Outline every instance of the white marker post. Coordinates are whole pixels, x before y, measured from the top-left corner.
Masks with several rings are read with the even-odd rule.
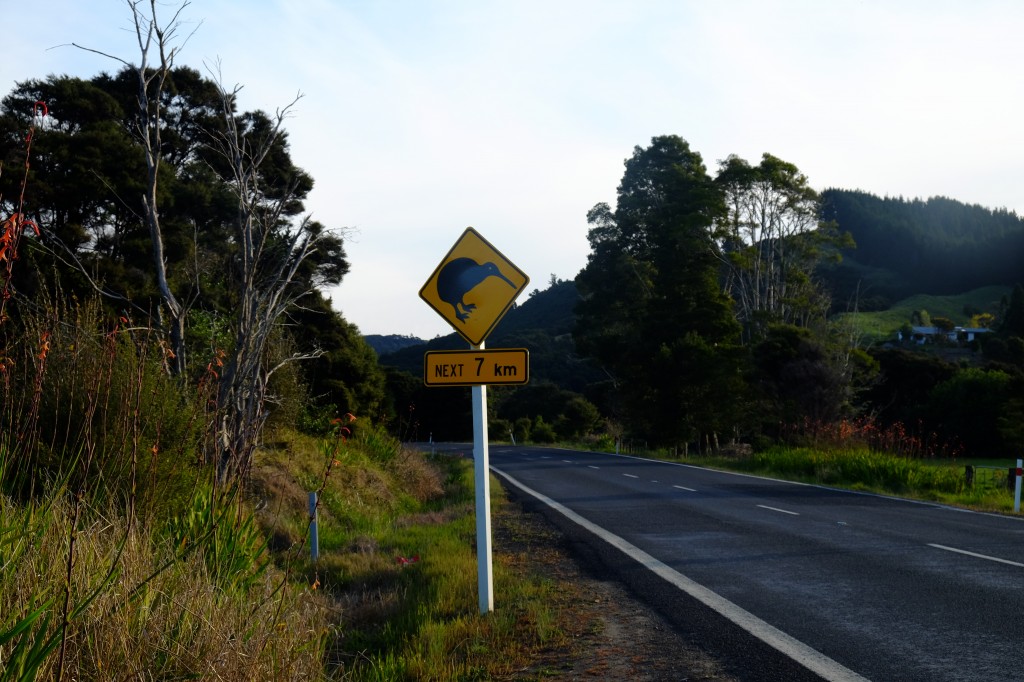
[[[482,615],[493,611],[493,582],[491,536],[489,481],[489,462],[487,416],[487,385],[474,385],[472,389],[472,399],[474,442],[474,469],[475,485],[478,579],[479,610]],[[484,341],[473,349],[480,350],[484,349]]]
[[[1022,485],[1022,474],[1024,474],[1024,460],[1020,459],[1017,459],[1016,466],[1015,488],[1014,499],[1014,512],[1019,514],[1020,510]]]
[[[318,527],[318,495],[316,491],[312,491],[308,493],[308,506],[310,521],[310,556],[312,561],[317,561],[319,554]]]

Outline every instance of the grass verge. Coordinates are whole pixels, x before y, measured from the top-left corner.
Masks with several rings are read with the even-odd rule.
[[[982,511],[1013,513],[1013,491],[1006,486],[1006,470],[1016,463],[1006,459],[996,472],[978,472],[972,485],[967,482],[965,468],[971,461],[921,459],[875,451],[862,446],[816,448],[776,446],[746,457],[692,456],[681,460],[655,453],[651,456],[684,461],[691,464],[854,490],[935,502]]]
[[[305,559],[301,570],[308,582],[333,601],[336,624],[325,662],[325,675],[334,680],[457,680],[506,678],[528,667],[545,649],[565,647],[573,622],[573,610],[559,607],[576,593],[574,586],[530,570],[523,553],[543,550],[517,534],[500,485],[492,485],[492,518],[503,518],[503,533],[518,549],[493,552],[494,592],[500,596],[500,607],[482,617],[478,604],[472,462],[458,456],[430,456],[400,447],[374,428],[364,429],[333,453],[333,468],[321,499],[319,560]],[[313,484],[318,458],[325,456],[300,438],[295,446],[268,453],[255,471],[263,491],[289,489],[293,502],[303,487]],[[270,537],[298,539],[305,516],[298,505],[277,499],[279,514],[262,516]]]

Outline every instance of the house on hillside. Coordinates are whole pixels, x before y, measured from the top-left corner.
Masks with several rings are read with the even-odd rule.
[[[979,336],[983,334],[991,333],[993,330],[985,328],[957,327],[956,330],[957,336],[957,340],[963,343],[969,343],[975,340]]]
[[[938,342],[947,343],[969,343],[975,340],[979,335],[992,332],[989,328],[959,327],[947,331],[939,327],[931,326],[912,326],[909,337],[905,338],[905,331],[897,331],[897,337],[901,342],[906,341],[919,345]]]

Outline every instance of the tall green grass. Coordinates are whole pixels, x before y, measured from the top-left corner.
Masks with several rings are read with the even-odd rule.
[[[157,336],[149,329],[132,328],[126,320],[104,323],[98,304],[52,301],[38,312],[23,315],[20,329],[1,328],[3,372],[0,378],[0,680],[223,679],[306,680],[320,678],[332,612],[325,597],[290,579],[288,566],[271,566],[266,541],[242,488],[218,489],[203,455],[209,424],[205,394],[167,376]]]
[[[280,590],[282,576],[270,570],[243,591],[220,589],[201,552],[184,555],[149,529],[118,516],[89,509],[75,517],[73,501],[63,498],[45,508],[19,505],[4,497],[0,504],[5,531],[16,527],[20,532],[3,534],[0,570],[0,680],[66,679],[87,680],[142,679],[306,680],[318,674],[328,629],[322,595]],[[75,536],[75,561],[68,572],[69,541]],[[63,658],[57,656],[62,641],[67,641]],[[66,588],[70,606],[62,606]]]
[[[863,447],[855,448],[815,449],[803,447],[776,446],[753,455],[750,461],[751,468],[775,475],[811,482],[898,493],[958,494],[964,490],[963,469],[926,464],[921,460],[875,452]]]
[[[934,501],[976,509],[1000,512],[1011,512],[1013,508],[1013,494],[1005,485],[987,485],[978,477],[972,486],[967,486],[964,462],[914,458],[877,451],[861,446],[806,447],[776,446],[752,455],[748,460],[707,460],[713,465],[792,480]]]

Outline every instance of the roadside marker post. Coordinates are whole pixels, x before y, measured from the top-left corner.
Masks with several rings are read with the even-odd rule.
[[[485,340],[529,282],[529,278],[472,228],[468,227],[420,290],[419,296],[452,326],[470,345],[470,351],[436,351],[426,353],[424,360],[424,384],[428,386],[471,386],[474,441],[473,445],[479,608],[482,615],[494,610],[487,414],[487,385],[491,383],[506,384],[527,384],[529,374],[528,353],[525,349],[485,350]]]
[[[1024,473],[1024,460],[1020,459],[1017,459],[1016,466],[1016,474],[1014,500],[1014,513],[1019,513],[1020,511],[1022,486],[1022,473]]]
[[[310,557],[313,562],[317,561],[319,556],[318,523],[318,495],[316,491],[312,491],[308,493],[308,506],[310,521]]]

